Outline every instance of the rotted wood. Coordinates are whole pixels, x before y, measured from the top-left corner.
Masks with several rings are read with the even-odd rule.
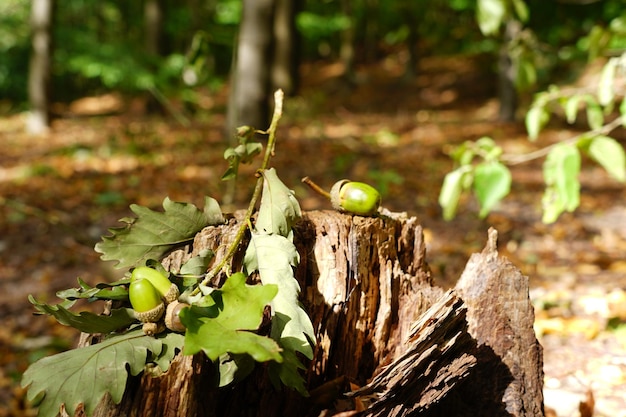
[[[311,397],[304,398],[291,390],[271,386],[264,365],[258,365],[252,375],[236,385],[219,389],[214,387],[214,366],[201,354],[191,357],[177,355],[168,371],[159,376],[146,372],[141,377],[130,378],[122,402],[117,406],[106,398],[95,411],[97,416],[301,416],[359,415],[368,416],[463,416],[467,415],[516,416],[542,415],[542,399],[536,389],[529,391],[528,401],[520,399],[523,389],[541,388],[541,355],[530,358],[538,345],[532,331],[532,307],[529,311],[527,281],[512,266],[504,272],[517,278],[508,285],[471,284],[471,276],[483,270],[468,267],[457,288],[447,292],[433,285],[425,258],[426,252],[421,227],[416,218],[399,215],[370,218],[351,216],[329,211],[305,213],[295,228],[294,241],[302,260],[295,273],[302,289],[302,301],[313,322],[317,337],[313,360],[309,362],[305,375]],[[213,249],[218,260],[232,240],[241,219],[234,215],[227,225],[207,228],[197,235],[192,245],[171,254],[162,263],[171,270],[175,270],[188,259],[205,249]],[[479,299],[486,295],[472,285],[504,292],[519,291],[502,299],[512,301],[499,308],[495,317],[482,317],[486,307]],[[489,258],[488,267],[500,271],[494,241],[491,250],[472,258],[477,265]],[[503,332],[482,333],[483,320]],[[499,346],[497,338],[504,335],[512,342]],[[489,302],[498,303],[498,294],[488,294]],[[499,323],[499,319],[518,320],[520,324]],[[242,260],[240,252],[234,259],[235,267]],[[527,366],[539,367],[530,371]]]

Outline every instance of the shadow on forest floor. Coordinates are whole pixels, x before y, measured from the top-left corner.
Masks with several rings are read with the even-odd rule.
[[[499,230],[501,253],[511,259],[531,280],[537,332],[545,348],[546,404],[564,417],[591,393],[595,398],[596,416],[626,416],[626,324],[626,195],[624,189],[587,160],[583,163],[581,207],[574,213],[563,215],[555,225],[541,224],[541,160],[513,167],[513,193],[489,217],[480,221],[473,199],[464,200],[456,220],[443,222],[437,201],[440,184],[452,165],[446,153],[450,146],[489,135],[509,152],[527,152],[554,141],[574,136],[577,132],[564,125],[550,126],[536,145],[527,141],[522,124],[498,124],[493,79],[479,60],[453,57],[425,59],[415,80],[403,81],[399,64],[390,59],[358,71],[357,83],[349,87],[340,81],[341,67],[325,64],[304,67],[302,96],[287,100],[273,163],[284,183],[294,189],[304,211],[330,207],[299,182],[306,175],[327,188],[342,177],[371,183],[383,191],[385,208],[417,216],[425,227],[429,260],[437,285],[451,286],[460,275],[470,254],[482,250],[490,225]],[[205,99],[211,113],[197,118],[189,129],[181,127],[167,117],[147,116],[128,107],[120,113],[104,116],[82,113],[79,104],[69,108],[46,137],[36,138],[23,135],[23,114],[0,119],[0,312],[5,321],[0,329],[0,416],[28,415],[17,381],[30,360],[70,347],[78,334],[32,314],[27,294],[53,303],[55,290],[75,286],[77,276],[90,283],[115,279],[121,274],[102,262],[92,248],[109,227],[118,226],[117,219],[128,216],[131,203],[157,208],[165,197],[201,205],[206,194],[222,201],[224,186],[219,179],[226,167],[221,135],[226,92]],[[245,167],[233,208],[243,208],[251,190],[253,167]]]

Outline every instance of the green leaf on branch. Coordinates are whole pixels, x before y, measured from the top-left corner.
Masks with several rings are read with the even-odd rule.
[[[588,95],[586,98],[587,105],[586,108],[587,122],[589,126],[592,130],[597,130],[603,127],[604,121],[604,116],[602,108],[598,103],[593,97]]]
[[[264,178],[263,189],[258,216],[255,225],[255,229],[270,234],[278,234],[286,237],[291,231],[292,227],[301,216],[301,210],[297,200],[294,195],[293,191],[286,187],[278,177],[275,169],[271,168],[262,172]]]
[[[622,182],[626,181],[626,156],[623,148],[621,144],[611,137],[601,135],[593,138],[587,150],[589,156],[602,166],[612,176],[619,181]]]
[[[569,144],[562,143],[555,146],[548,155],[544,163],[543,170],[546,187],[542,200],[544,212],[542,220],[546,223],[551,223],[555,221],[563,211],[574,211],[578,206],[580,202],[580,184],[578,177],[580,171],[581,159],[578,149],[574,146]]]
[[[504,0],[478,0],[477,7],[476,18],[480,29],[483,34],[487,36],[497,34],[500,27],[503,23],[507,13],[507,6]]]
[[[535,103],[528,111],[526,115],[525,122],[529,138],[532,142],[538,138],[540,132],[550,119],[550,115],[543,104],[537,104]]]
[[[124,218],[120,220],[126,226],[109,229],[111,235],[103,237],[101,242],[96,245],[95,250],[102,254],[101,259],[118,261],[116,268],[130,267],[141,264],[149,259],[161,259],[163,255],[176,246],[189,242],[197,232],[209,225],[215,225],[223,223],[223,217],[219,206],[215,200],[206,196],[204,210],[199,210],[194,204],[174,202],[167,198],[163,202],[164,212],[157,212],[141,206],[132,204],[130,208],[138,216],[134,218]]]
[[[614,84],[615,76],[619,61],[617,58],[611,58],[604,66],[602,70],[598,87],[598,100],[601,106],[608,106],[613,102],[615,95],[615,86]]]
[[[497,203],[509,193],[512,180],[511,174],[508,168],[499,162],[487,162],[479,164],[475,168],[473,185],[474,193],[478,200],[480,205],[480,211],[479,216],[483,218],[494,208]]]
[[[264,309],[276,295],[278,288],[273,285],[246,285],[246,275],[240,273],[232,274],[220,289],[214,291],[206,297],[212,298],[211,307],[205,308],[191,307],[182,310],[180,314],[181,320],[186,327],[184,353],[190,355],[203,351],[210,359],[214,361],[224,354],[248,354],[260,363],[271,360],[281,362],[282,358],[279,347],[274,340],[251,332],[259,327],[262,321]]]
[[[273,284],[278,287],[278,293],[272,301],[272,322],[271,335],[284,350],[283,357],[288,358],[293,357],[294,361],[289,360],[271,366],[273,377],[277,375],[284,384],[306,394],[304,382],[299,372],[301,365],[295,353],[300,353],[310,359],[313,354],[312,348],[315,338],[315,334],[310,318],[300,304],[298,299],[300,291],[299,283],[294,277],[293,272],[299,261],[299,255],[292,241],[292,227],[301,215],[300,208],[292,192],[278,179],[274,170],[270,169],[264,172],[264,185],[258,217],[244,259],[244,267],[249,272],[258,271],[263,285]]]
[[[524,23],[528,21],[529,17],[529,12],[528,7],[524,0],[512,0],[513,7],[520,21]]]
[[[468,165],[459,167],[445,176],[442,187],[440,192],[438,201],[443,210],[443,216],[444,220],[449,221],[455,217],[458,206],[458,204],[468,178],[471,174],[472,167]]]
[[[579,108],[580,103],[582,98],[580,95],[574,95],[564,100],[564,110],[567,122],[572,125],[576,120]]]
[[[181,266],[180,274],[184,276],[200,276],[206,272],[209,264],[215,255],[213,251],[209,249],[203,249],[198,255],[191,258]]]
[[[240,164],[246,164],[252,162],[255,156],[262,152],[263,146],[257,142],[248,142],[255,137],[254,136],[257,131],[253,128],[249,126],[242,126],[237,129],[237,136],[239,139],[239,145],[233,148],[226,149],[224,153],[224,159],[228,160],[229,166],[225,173],[222,176],[222,180],[228,180],[236,178],[238,174]]]
[[[89,333],[109,333],[125,327],[136,321],[133,310],[128,308],[112,309],[110,315],[98,315],[85,311],[75,314],[62,305],[50,305],[38,302],[31,294],[28,298],[36,310],[41,313],[53,316],[60,324],[73,327],[82,332]]]
[[[293,276],[293,268],[299,263],[299,256],[294,245],[288,238],[278,235],[272,235],[253,233],[244,261],[244,265],[248,271],[258,270],[263,285],[274,284],[278,286],[278,294],[271,303],[273,315],[272,322],[272,337],[280,341],[282,347],[302,353],[308,358],[312,358],[312,350],[311,341],[315,340],[315,333],[310,319],[298,301],[300,289],[299,283]]]
[[[117,404],[121,401],[129,374],[136,375],[143,371],[149,352],[156,356],[161,355],[162,343],[159,339],[144,335],[142,330],[135,330],[119,336],[115,336],[94,345],[72,350],[44,358],[31,365],[24,374],[21,383],[23,387],[28,387],[28,401],[42,398],[38,404],[40,417],[53,417],[58,414],[60,406],[64,404],[67,411],[73,415],[77,406],[82,403],[87,415],[92,415],[95,407],[105,394],[109,393],[113,402]]]
[[[75,288],[58,291],[56,295],[60,298],[70,300],[82,299],[113,300],[128,300],[128,291],[124,284],[127,284],[129,280],[121,281],[109,284],[103,283],[98,284],[96,287],[91,287],[86,283],[82,279],[78,278],[79,288]]]

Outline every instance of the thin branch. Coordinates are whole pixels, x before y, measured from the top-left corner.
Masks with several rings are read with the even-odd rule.
[[[279,89],[274,93],[275,107],[270,126],[267,131],[259,133],[266,133],[269,135],[264,157],[262,164],[257,173],[259,173],[256,185],[244,218],[238,230],[234,240],[231,244],[228,251],[221,261],[210,270],[200,285],[205,286],[225,267],[236,252],[250,224],[251,218],[259,198],[262,192],[263,180],[261,173],[269,167],[270,160],[274,153],[278,123],[282,115],[284,92]],[[199,293],[199,287],[193,291],[192,295]]]
[[[586,137],[592,138],[601,135],[607,135],[626,121],[626,116],[620,116],[598,129],[591,130],[545,147],[529,153],[521,155],[505,154],[501,156],[501,160],[509,165],[516,165],[528,162],[529,161],[543,157],[549,154],[552,149],[561,144],[573,144]]]

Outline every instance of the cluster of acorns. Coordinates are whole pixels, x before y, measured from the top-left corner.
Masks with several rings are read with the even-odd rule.
[[[167,328],[175,332],[184,332],[185,328],[180,319],[179,314],[181,310],[189,305],[178,301],[179,293],[178,287],[164,275],[155,269],[145,266],[134,269],[131,275],[131,280],[129,288],[129,299],[136,316],[143,324],[143,330],[146,335],[152,336],[162,332]]]

